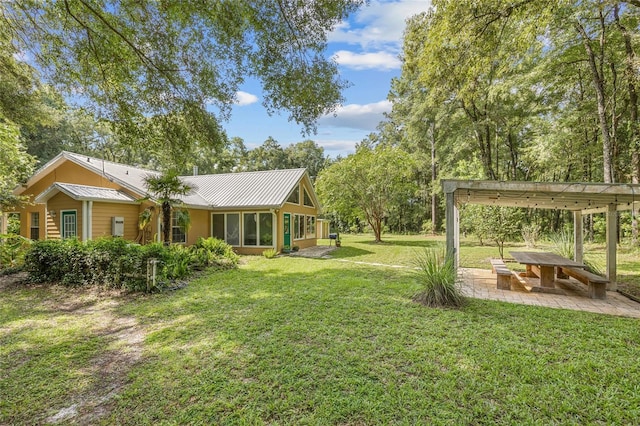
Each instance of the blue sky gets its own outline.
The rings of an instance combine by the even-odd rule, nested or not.
[[[287,111],[269,117],[261,103],[261,90],[258,82],[248,82],[238,94],[238,104],[234,106],[230,120],[223,124],[229,137],[241,137],[249,149],[260,146],[270,135],[284,147],[306,139],[312,139],[325,149],[325,154],[332,157],[352,153],[356,144],[376,129],[377,124],[383,119],[383,113],[390,111],[391,105],[387,100],[391,79],[400,75],[401,62],[398,58],[402,48],[402,38],[406,19],[429,8],[430,0],[373,1],[343,22],[330,34],[327,55],[336,59],[342,77],[353,85],[344,91],[345,103],[332,115],[323,117],[318,121],[317,134],[302,136],[302,127],[288,120]]]

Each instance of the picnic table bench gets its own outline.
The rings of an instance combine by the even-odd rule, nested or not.
[[[574,278],[579,281],[588,286],[588,293],[590,298],[595,299],[606,299],[606,286],[609,281],[608,279],[599,275],[590,272],[584,269],[567,267],[562,267],[558,269],[560,272]]]
[[[497,289],[510,290],[511,288],[511,280],[512,272],[505,264],[503,259],[495,259],[491,258],[490,262],[492,266],[492,272],[497,275]]]

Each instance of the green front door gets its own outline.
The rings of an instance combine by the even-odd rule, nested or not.
[[[284,233],[283,240],[283,244],[284,248],[290,248],[291,246],[291,214],[287,213],[284,213],[283,217]]]

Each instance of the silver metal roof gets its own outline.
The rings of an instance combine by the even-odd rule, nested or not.
[[[101,201],[114,202],[121,202],[134,203],[136,199],[120,191],[114,189],[56,182],[36,197],[36,202],[44,202],[60,192],[64,193],[74,199],[79,200]]]
[[[287,169],[281,170],[248,172],[181,177],[184,181],[196,188],[196,193],[208,202],[212,208],[235,208],[262,207],[275,208],[283,205],[291,192],[305,174],[305,169]]]
[[[193,188],[191,193],[180,198],[189,207],[213,209],[244,208],[277,208],[283,205],[291,192],[304,176],[307,169],[292,169],[193,176],[180,176],[182,180]],[[39,169],[27,183],[28,187],[66,160],[71,161],[106,178],[143,197],[147,195],[145,180],[148,176],[158,176],[160,172],[104,160],[79,154],[64,151]],[[78,189],[91,187],[58,182],[58,187],[51,187],[37,197],[46,197],[47,191],[57,189],[67,191],[70,196],[79,199],[101,199],[119,201],[113,190],[102,189],[108,192],[99,193],[97,188],[91,191]],[[27,187],[18,187],[15,192],[19,194]]]

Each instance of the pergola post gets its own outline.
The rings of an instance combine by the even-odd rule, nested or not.
[[[574,259],[576,262],[583,263],[584,254],[583,241],[583,224],[582,215],[581,211],[574,211]]]
[[[456,269],[459,265],[459,216],[457,207],[455,203],[454,191],[445,193],[446,201],[445,223],[446,231],[446,248],[447,254],[451,254],[454,255]]]
[[[606,271],[609,282],[607,286],[607,290],[616,291],[617,289],[617,263],[616,259],[617,239],[617,204],[609,204],[606,215]]]

